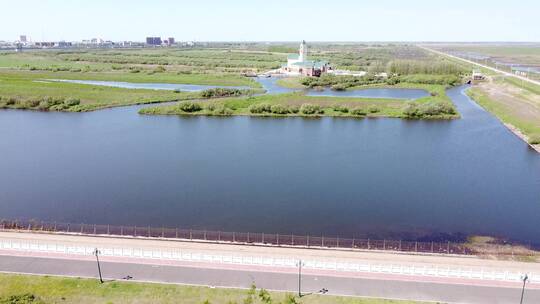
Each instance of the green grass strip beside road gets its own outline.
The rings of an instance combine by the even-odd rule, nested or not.
[[[298,298],[291,293],[277,292],[269,292],[259,289],[244,290],[167,284],[128,282],[106,282],[101,285],[97,279],[68,278],[58,277],[4,274],[0,274],[0,304],[22,303],[26,304],[73,303],[169,303],[198,304],[209,303],[213,304],[270,303],[284,303],[321,304],[325,303],[346,304],[412,304],[417,302],[375,299],[314,295]]]

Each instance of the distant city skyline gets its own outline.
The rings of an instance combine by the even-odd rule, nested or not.
[[[20,0],[3,6],[7,11],[0,20],[0,40],[12,41],[18,40],[20,35],[26,35],[29,41],[78,41],[94,38],[116,41],[144,41],[146,36],[175,37],[177,41],[298,41],[304,39],[311,41],[459,41],[468,42],[501,41],[517,42],[521,41],[540,42],[539,1],[471,1],[457,0],[444,3],[422,0],[401,1],[383,0],[376,3],[347,0],[324,1],[318,0],[279,1],[243,0],[219,1],[205,0],[187,1],[156,0],[152,1],[134,0],[105,1]]]

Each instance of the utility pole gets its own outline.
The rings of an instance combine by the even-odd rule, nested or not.
[[[98,270],[99,278],[101,284],[104,283],[103,278],[102,280],[102,275],[100,267],[100,264],[98,256],[100,253],[100,252],[96,247],[94,251],[95,252],[93,252],[96,257],[97,265]]]
[[[523,281],[522,293],[521,294],[520,304],[524,303],[523,302],[525,287],[525,285],[528,279],[528,275],[526,273],[525,275],[521,277]]]

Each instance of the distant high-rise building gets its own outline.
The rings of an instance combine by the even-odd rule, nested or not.
[[[25,43],[27,42],[27,36],[25,35],[20,35],[19,40],[20,42]]]
[[[146,40],[146,44],[151,45],[161,45],[162,43],[161,37],[147,37]]]
[[[15,51],[17,52],[21,52],[22,50],[23,45],[20,41],[19,43],[16,43],[15,46]]]
[[[175,38],[173,37],[169,37],[168,40],[168,44],[171,45],[175,43]]]
[[[72,42],[60,41],[56,43],[57,48],[58,47],[65,48],[70,47],[72,46]]]

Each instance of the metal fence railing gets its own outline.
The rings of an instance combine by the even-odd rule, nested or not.
[[[381,240],[329,237],[321,236],[272,234],[266,233],[232,232],[171,228],[142,227],[138,226],[120,226],[89,224],[83,224],[48,222],[28,220],[0,220],[0,230],[9,230],[41,231],[88,235],[126,236],[200,241],[245,244],[252,244],[282,246],[307,247],[389,251],[447,254],[460,254],[465,255],[476,254],[466,244],[449,242],[427,242],[392,240]]]
[[[412,252],[425,253],[454,254],[473,254],[475,253],[464,244],[449,242],[424,242],[393,240],[379,240],[299,235],[291,234],[287,235],[279,234],[243,232],[232,232],[171,228],[164,228],[133,226],[121,226],[65,223],[34,221],[8,220],[0,220],[0,229],[7,230],[41,231],[88,235],[130,236],[135,237],[162,238],[184,240],[233,243],[242,244],[254,244],[283,246],[351,249]]]

